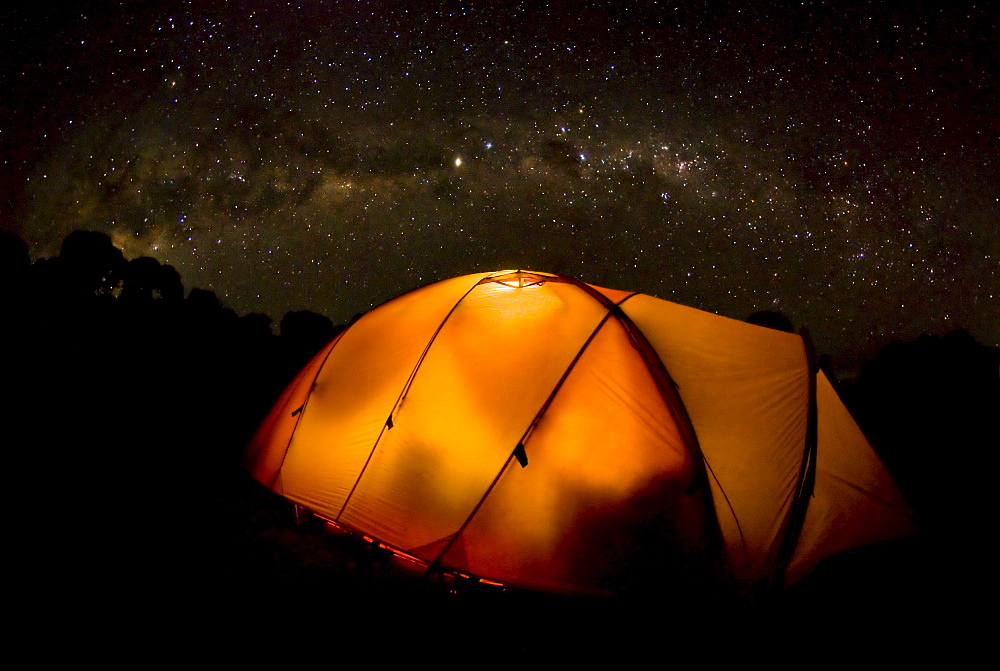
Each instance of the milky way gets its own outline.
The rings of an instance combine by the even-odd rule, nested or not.
[[[202,2],[84,3],[72,10],[4,10],[6,109],[3,113],[4,225],[20,234],[38,256],[54,255],[65,233],[78,228],[107,231],[129,258],[148,254],[179,269],[187,287],[209,288],[240,314],[310,309],[342,321],[414,286],[464,273],[515,267],[565,273],[598,285],[636,290],[736,318],[771,308],[810,328],[818,344],[844,371],[891,339],[964,327],[989,345],[1000,342],[997,135],[997,14],[983,5],[944,3],[891,11],[860,3],[682,3],[590,3]]]

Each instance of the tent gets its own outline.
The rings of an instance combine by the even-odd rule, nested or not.
[[[320,351],[286,389],[250,443],[245,454],[251,475],[266,486],[342,529],[364,536],[434,571],[551,592],[599,594],[718,578],[746,586],[794,582],[831,554],[909,534],[912,518],[899,491],[823,374],[812,368],[803,337],[718,316],[641,294],[592,286],[568,277],[518,270],[462,276],[413,290],[365,314]]]

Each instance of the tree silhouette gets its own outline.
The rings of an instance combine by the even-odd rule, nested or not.
[[[64,239],[59,256],[65,287],[70,295],[80,297],[111,294],[119,287],[126,264],[123,252],[114,246],[109,236],[99,232],[78,230],[71,233]]]

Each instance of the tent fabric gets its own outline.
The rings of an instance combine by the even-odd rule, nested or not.
[[[569,593],[612,593],[664,572],[697,571],[718,557],[737,581],[756,582],[779,571],[779,549],[788,532],[809,422],[811,375],[801,337],[750,325],[639,294],[599,288],[547,273],[506,271],[453,278],[412,291],[365,314],[315,356],[280,398],[247,448],[248,469],[258,481],[331,521],[436,567],[518,586]],[[818,452],[816,485],[787,574],[793,579],[807,572],[824,555],[907,533],[911,516],[893,482],[824,377],[817,382]]]
[[[900,538],[915,530],[908,518],[900,519],[900,513],[907,510],[906,502],[880,462],[872,462],[870,445],[841,402],[829,380],[820,371],[817,381],[818,438],[816,482],[796,549],[788,568],[788,580],[793,583],[810,572],[822,558],[862,546]]]
[[[626,304],[625,309],[645,333],[676,382],[694,427],[710,473],[715,505],[733,574],[740,580],[752,581],[767,577],[776,561],[785,523],[792,503],[806,435],[810,371],[801,337],[741,322],[647,296],[638,296]]]

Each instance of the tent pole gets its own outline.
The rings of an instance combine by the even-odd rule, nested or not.
[[[443,328],[457,308],[482,281],[478,281],[467,289],[443,318],[427,343],[393,405],[377,437],[359,474],[336,516],[335,521],[339,521],[354,494],[361,479],[364,475],[378,446],[385,432],[393,427],[393,415],[399,409],[431,347]]]
[[[806,358],[808,380],[809,381],[807,423],[803,454],[795,493],[770,585],[772,594],[784,589],[786,571],[799,540],[810,500],[813,494],[815,479],[818,435],[817,426],[818,421],[816,379],[818,372],[817,360],[813,343],[809,331],[803,326],[800,330]]]

